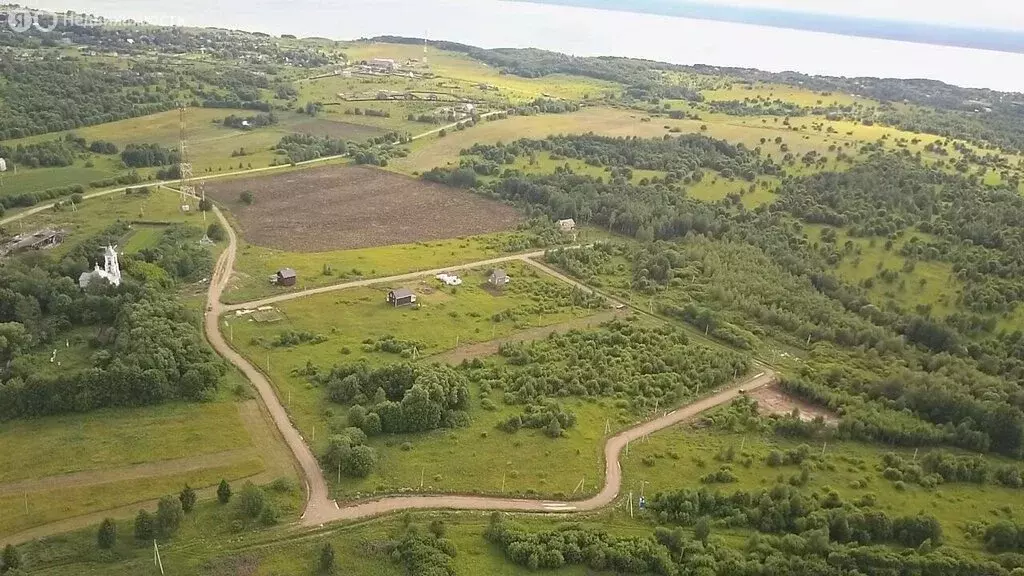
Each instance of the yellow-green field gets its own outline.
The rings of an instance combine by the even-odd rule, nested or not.
[[[903,271],[907,259],[898,253],[900,248],[916,236],[921,241],[928,241],[930,236],[920,232],[911,232],[893,241],[891,249],[886,249],[886,238],[862,238],[850,237],[842,228],[836,230],[836,245],[842,252],[847,242],[852,244],[854,251],[844,257],[837,267],[837,272],[846,281],[857,285],[873,277],[868,292],[872,300],[878,303],[894,302],[911,311],[919,305],[928,306],[933,314],[941,317],[953,311],[962,285],[953,272],[951,265],[942,262],[924,261],[916,262],[912,271]],[[812,244],[820,242],[821,234],[827,227],[819,225],[804,225],[808,239]],[[892,282],[886,282],[878,275],[885,269],[899,273],[899,278]]]

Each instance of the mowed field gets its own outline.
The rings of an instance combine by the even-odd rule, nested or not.
[[[520,216],[510,207],[462,191],[367,167],[345,166],[327,166],[319,168],[208,184],[207,192],[233,212],[247,241],[257,245],[299,252],[380,246],[487,233],[509,229],[520,221]],[[238,198],[243,191],[251,191],[256,200],[248,206]]]

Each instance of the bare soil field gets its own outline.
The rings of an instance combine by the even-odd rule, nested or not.
[[[345,122],[315,118],[311,118],[294,122],[291,127],[294,131],[305,134],[335,138],[360,142],[370,138],[383,135],[386,131],[378,128]]]
[[[296,252],[311,252],[402,244],[496,232],[511,228],[522,219],[514,208],[476,196],[471,193],[373,168],[360,166],[326,166],[264,176],[257,176],[208,184],[207,193],[234,212],[245,239],[256,245]],[[238,198],[243,191],[251,191],[255,199],[252,205],[246,205]]]
[[[791,414],[794,408],[798,409],[802,420],[808,421],[820,416],[830,425],[836,425],[839,419],[834,413],[789,395],[774,386],[766,386],[750,392],[750,396],[757,401],[760,412],[771,414]]]

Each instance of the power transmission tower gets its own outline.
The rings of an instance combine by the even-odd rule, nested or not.
[[[180,178],[179,189],[182,199],[182,207],[188,205],[188,199],[195,196],[195,190],[192,185],[191,180],[193,175],[191,162],[189,162],[187,146],[187,108],[184,104],[179,107],[179,123],[180,127],[179,142],[179,176]]]

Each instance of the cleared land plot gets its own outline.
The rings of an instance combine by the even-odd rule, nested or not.
[[[483,287],[488,271],[481,269],[460,273],[464,283],[456,288],[441,288],[434,278],[401,284],[416,291],[422,308],[393,307],[385,303],[386,287],[358,288],[289,301],[279,307],[287,319],[268,324],[249,321],[247,316],[228,316],[226,332],[235,346],[256,365],[268,371],[294,422],[317,451],[323,447],[345,406],[328,402],[324,391],[296,373],[311,364],[321,369],[366,358],[372,365],[413,360],[412,355],[376,351],[371,343],[390,335],[410,349],[415,345],[421,362],[432,362],[431,354],[442,353],[463,344],[487,341],[543,326],[559,324],[592,315],[600,310],[569,305],[570,287],[522,263],[512,262],[504,266],[512,280],[501,294]],[[507,451],[516,440],[492,431],[499,417],[507,418],[517,410],[516,406],[490,413],[480,408],[478,395],[471,414],[481,425],[453,432],[467,445],[474,444],[485,430],[494,438],[480,448],[479,457],[466,459],[464,472],[442,470],[450,460],[449,431],[432,433],[422,447],[434,470],[428,469],[427,481],[439,473],[443,480],[430,482],[435,489],[500,491],[501,474],[494,478],[491,464],[483,456],[492,450]],[[518,480],[509,476],[507,490],[526,493],[530,489],[548,492],[566,489],[560,479],[558,488],[545,489],[544,471],[574,456],[577,447],[587,446],[586,458],[580,459],[578,470],[589,476],[600,472],[600,451],[595,439],[603,436],[605,418],[599,405],[572,400],[572,404],[581,418],[590,413],[593,426],[579,436],[583,444],[552,442],[540,432],[521,435],[532,439],[521,455],[548,445],[555,447],[538,466],[524,464]],[[378,485],[394,489],[419,485],[420,466],[406,458],[397,435],[373,440],[387,462],[380,472],[364,480],[343,479],[338,492],[349,496],[375,491]],[[325,340],[315,344],[274,346],[279,336],[294,331],[306,331]],[[426,437],[411,435],[407,438],[419,447]],[[486,482],[474,489],[473,482]],[[567,490],[580,480],[573,479]]]
[[[379,246],[494,232],[511,228],[521,219],[513,208],[456,189],[395,175],[388,172],[365,167],[345,166],[327,166],[318,168],[207,184],[208,193],[229,207],[235,215],[247,240],[258,245],[294,251],[314,251]],[[247,189],[253,193],[256,202],[248,206],[239,201],[239,195]]]
[[[792,414],[794,409],[798,410],[802,420],[812,420],[820,416],[827,422],[833,424],[837,423],[838,419],[834,413],[785,393],[774,386],[765,386],[753,391],[749,394],[758,404],[759,410],[764,414],[774,414],[785,415]]]
[[[492,258],[507,253],[503,247],[513,233],[498,233],[486,235],[367,248],[307,253],[287,252],[243,243],[237,253],[233,276],[222,299],[226,303],[239,303],[281,293],[300,290],[352,280],[393,275],[419,270],[426,270]],[[295,287],[277,286],[266,281],[269,276],[286,267],[296,269],[298,277]]]

